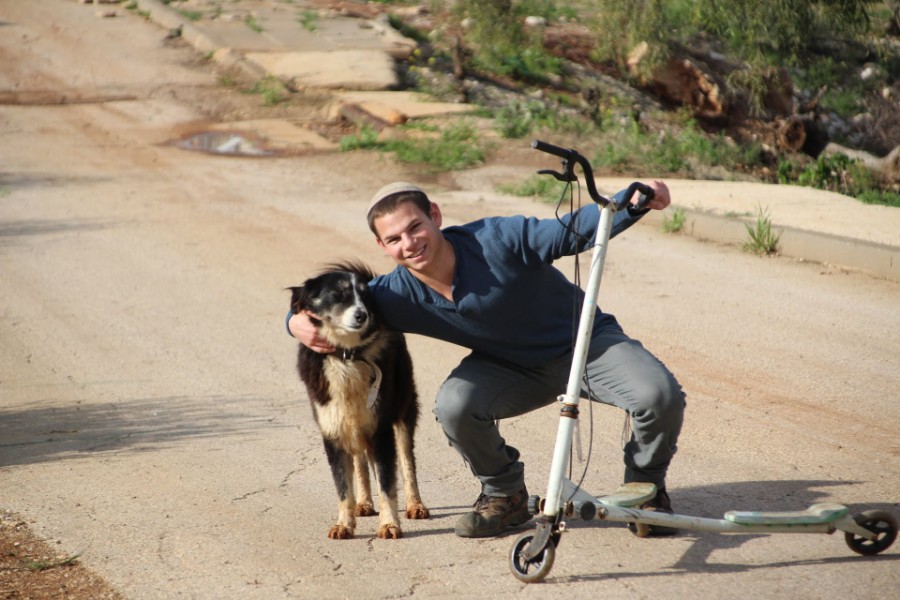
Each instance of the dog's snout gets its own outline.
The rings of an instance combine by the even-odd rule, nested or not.
[[[368,319],[368,313],[363,309],[359,308],[355,310],[353,316],[354,320],[357,325],[361,325],[365,323]]]

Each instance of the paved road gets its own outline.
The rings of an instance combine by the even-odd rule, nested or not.
[[[417,439],[422,494],[434,518],[406,523],[402,541],[372,540],[375,523],[362,522],[357,540],[335,543],[324,538],[336,510],[326,460],[293,368],[295,345],[282,333],[287,286],[297,283],[328,259],[361,256],[380,270],[389,265],[371,243],[360,215],[372,189],[393,178],[430,181],[450,223],[491,212],[551,215],[551,208],[491,193],[496,182],[528,176],[534,166],[493,165],[433,181],[380,155],[323,153],[271,159],[239,159],[188,152],[165,143],[220,109],[273,116],[241,94],[219,88],[214,72],[187,46],[166,42],[161,28],[128,12],[117,19],[98,19],[94,7],[58,0],[0,4],[6,89],[114,94],[133,99],[72,105],[0,105],[0,283],[0,507],[24,514],[41,534],[103,575],[129,598],[453,598],[572,597],[859,598],[886,595],[900,583],[896,547],[876,559],[857,557],[838,536],[685,534],[666,540],[638,540],[621,527],[576,524],[564,538],[550,579],[540,586],[523,586],[508,573],[507,556],[513,537],[475,541],[453,537],[452,525],[479,492],[429,414],[434,392],[463,350],[413,336],[411,341],[424,408]],[[896,437],[900,380],[900,284],[785,258],[759,259],[727,246],[664,234],[647,222],[614,240],[600,303],[670,366],[688,391],[688,420],[669,484],[677,510],[714,518],[731,509],[791,510],[824,500],[898,512],[900,449]],[[524,453],[530,492],[543,494],[557,417],[552,408],[501,424],[504,434]],[[592,414],[594,438],[585,486],[598,493],[614,488],[620,475],[621,414],[599,407]]]

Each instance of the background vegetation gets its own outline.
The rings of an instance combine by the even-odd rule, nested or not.
[[[529,135],[571,139],[602,170],[640,175],[676,175],[701,178],[749,178],[814,186],[840,192],[871,202],[900,206],[900,177],[894,172],[877,169],[857,156],[785,149],[772,142],[772,136],[788,117],[766,114],[765,99],[777,72],[789,75],[795,109],[829,140],[879,158],[900,145],[900,0],[880,2],[869,0],[587,0],[429,0],[427,20],[391,15],[393,25],[421,42],[405,73],[407,85],[449,99],[478,103],[492,123],[490,134],[474,123],[461,130],[441,131],[442,124],[434,122],[433,142],[403,142],[372,139],[369,146],[396,152],[405,160],[429,162],[434,168],[465,168],[477,163],[492,147],[485,137],[523,138]],[[711,120],[692,107],[658,97],[653,83],[672,56],[700,55],[722,67],[723,94],[731,107],[745,107]],[[346,147],[357,146],[361,132],[352,135]],[[382,0],[389,7],[413,2]],[[469,146],[472,151],[452,150],[454,144]],[[640,61],[634,61],[635,50],[641,48]]]

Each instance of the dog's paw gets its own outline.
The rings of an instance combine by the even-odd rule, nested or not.
[[[333,525],[328,533],[328,538],[336,540],[343,539],[352,539],[354,536],[354,530],[348,527],[338,524]]]
[[[402,532],[400,528],[396,525],[392,524],[385,524],[380,526],[377,532],[376,537],[380,539],[400,539],[402,536]]]
[[[422,503],[418,503],[416,504],[411,504],[406,506],[406,515],[407,519],[417,520],[420,519],[426,519],[430,518],[430,512]]]
[[[378,515],[372,503],[359,503],[356,507],[356,516],[364,517]]]

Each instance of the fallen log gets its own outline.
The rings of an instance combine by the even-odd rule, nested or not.
[[[826,145],[822,153],[828,155],[843,154],[852,159],[858,160],[869,169],[879,174],[889,182],[900,182],[900,144],[884,157],[878,157],[867,152],[846,147],[836,143],[832,142]]]

